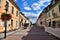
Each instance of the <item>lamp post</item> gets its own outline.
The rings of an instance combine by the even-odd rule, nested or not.
[[[5,28],[4,33],[4,38],[6,38],[7,26],[7,20],[4,20],[4,24]],[[9,4],[6,0],[5,10],[7,15],[8,7],[9,7],[8,4]]]

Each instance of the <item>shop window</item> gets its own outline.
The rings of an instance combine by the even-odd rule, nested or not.
[[[56,21],[53,21],[52,27],[55,28],[56,24]]]
[[[51,27],[51,22],[49,22],[49,27]]]

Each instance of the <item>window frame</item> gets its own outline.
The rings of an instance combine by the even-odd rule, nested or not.
[[[0,0],[0,5],[1,3],[1,1],[3,0]]]
[[[11,19],[11,27],[13,27],[13,19]]]
[[[0,6],[1,8],[2,0],[0,2]]]
[[[16,27],[18,27],[18,21],[16,21]]]
[[[52,15],[54,18],[54,9],[52,9]]]
[[[60,4],[58,5],[59,9],[59,13],[60,11]]]
[[[12,5],[12,8],[11,13],[14,14],[14,7]]]
[[[16,15],[17,17],[19,12],[17,11],[16,11]]]

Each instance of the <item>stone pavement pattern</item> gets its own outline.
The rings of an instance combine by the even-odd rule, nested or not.
[[[27,31],[22,30],[24,31],[18,31],[18,32],[13,34],[9,36],[6,37],[8,38],[2,40],[60,40],[60,39],[57,38],[51,35],[50,35],[43,30],[45,29],[38,27],[32,27],[30,31],[29,30],[27,34]]]

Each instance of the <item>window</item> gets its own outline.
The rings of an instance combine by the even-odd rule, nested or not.
[[[49,6],[48,9],[49,11]]]
[[[11,25],[13,28],[13,20],[11,20]]]
[[[48,13],[49,15],[50,18],[50,12]]]
[[[59,13],[60,11],[60,3],[59,5]]]
[[[48,26],[51,27],[51,23],[50,21]]]
[[[18,21],[16,21],[16,27],[18,27]]]
[[[42,24],[42,22],[39,23]]]
[[[1,0],[0,0],[0,4],[1,4]]]
[[[14,7],[12,7],[12,15],[14,12]]]
[[[16,11],[16,16],[18,16],[18,11]]]
[[[0,27],[1,25],[1,19],[0,21]]]
[[[47,13],[47,18],[50,17],[50,13],[51,12]]]
[[[46,15],[49,17],[50,17],[50,12]]]
[[[55,0],[53,0],[52,5],[56,4],[55,3]]]
[[[2,0],[0,0],[0,7],[1,9],[1,4]]]
[[[54,16],[54,8],[52,11],[52,15]]]
[[[56,24],[56,21],[53,21],[52,27],[55,28]]]
[[[53,8],[52,13],[52,15],[55,19],[57,17],[57,13],[53,11],[55,10]]]

